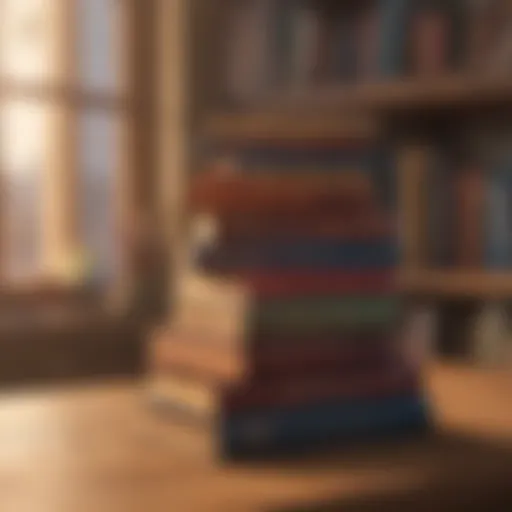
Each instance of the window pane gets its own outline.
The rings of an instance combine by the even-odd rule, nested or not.
[[[79,77],[81,85],[88,89],[112,91],[119,87],[119,51],[121,36],[121,22],[122,16],[120,0],[77,0],[78,33]]]
[[[99,110],[88,110],[80,114],[79,125],[79,155],[80,224],[82,236],[92,267],[94,281],[98,283],[109,284],[118,277],[119,263],[119,240],[116,228],[117,224],[117,171],[119,162],[118,139],[119,132],[117,115]]]
[[[10,101],[2,104],[0,112],[0,125],[2,184],[4,191],[3,220],[5,256],[5,272],[8,279],[17,281],[36,277],[41,275],[43,263],[43,232],[42,228],[43,208],[43,180],[46,164],[49,126],[48,109],[41,103],[30,101]]]
[[[0,0],[0,70],[3,76],[18,79],[30,79],[43,80],[55,75],[57,70],[58,8],[60,0]]]

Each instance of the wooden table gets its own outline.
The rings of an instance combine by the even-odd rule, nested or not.
[[[452,504],[461,500],[488,505],[474,510],[494,510],[492,500],[507,498],[509,506],[498,510],[512,510],[509,487],[512,483],[512,376],[438,365],[428,372],[428,382],[443,432],[429,439],[382,446],[350,447],[328,454],[296,460],[253,465],[222,466],[212,461],[207,436],[157,418],[145,408],[142,387],[135,382],[109,382],[76,388],[4,394],[0,398],[0,511],[5,512],[108,512],[268,511],[333,510],[363,511],[456,509]]]

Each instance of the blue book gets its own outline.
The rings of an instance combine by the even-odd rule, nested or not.
[[[394,77],[403,73],[405,69],[405,57],[407,34],[407,29],[410,11],[415,3],[411,0],[380,0],[381,4],[381,26],[379,67],[381,75],[385,77]]]
[[[499,270],[508,268],[512,266],[512,162],[507,162],[499,164],[491,173],[489,177],[486,196],[485,249],[485,257],[486,265],[491,269]]]
[[[357,44],[356,31],[357,25],[354,16],[350,16],[350,12],[343,12],[341,18],[337,23],[335,37],[334,36],[336,48],[332,51],[334,60],[332,67],[335,74],[334,78],[343,82],[349,82],[357,79]]]
[[[205,251],[198,255],[197,263],[202,266],[222,269],[237,268],[311,268],[320,267],[324,268],[369,269],[388,269],[397,265],[398,261],[398,248],[394,241],[346,243],[337,241],[333,243],[315,241],[313,244],[308,242],[252,246],[245,243],[243,247],[230,247],[214,248]]]
[[[366,400],[321,403],[286,410],[282,409],[247,413],[221,419],[220,429],[222,452],[228,456],[259,454],[308,448],[323,443],[357,438],[380,437],[412,431],[424,430],[429,424],[429,411],[424,397],[412,395]]]

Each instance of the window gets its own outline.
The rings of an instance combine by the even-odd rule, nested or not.
[[[121,280],[124,246],[120,230],[128,199],[122,196],[125,182],[130,178],[130,160],[124,140],[131,135],[134,104],[127,56],[131,33],[130,26],[131,4],[130,0],[0,0],[0,282],[12,286],[43,282],[60,283],[64,285],[91,284],[102,290],[109,289]]]

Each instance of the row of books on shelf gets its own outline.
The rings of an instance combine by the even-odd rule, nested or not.
[[[301,90],[318,84],[376,80],[387,77],[415,76],[430,77],[455,71],[468,70],[502,73],[512,69],[512,48],[510,30],[512,23],[512,10],[507,0],[464,1],[460,0],[368,0],[361,2],[338,2],[329,0],[244,0],[231,3],[226,45],[226,87],[228,97],[237,101],[252,99],[274,90]]]
[[[464,148],[464,157],[460,158],[453,149],[426,146],[418,151],[416,162],[406,159],[403,173],[406,184],[405,201],[409,203],[409,219],[404,221],[416,224],[409,227],[409,231],[415,231],[423,254],[418,256],[424,265],[438,267],[481,268],[500,271],[512,267],[512,162],[509,149],[498,151],[496,147],[484,156],[473,149]]]

